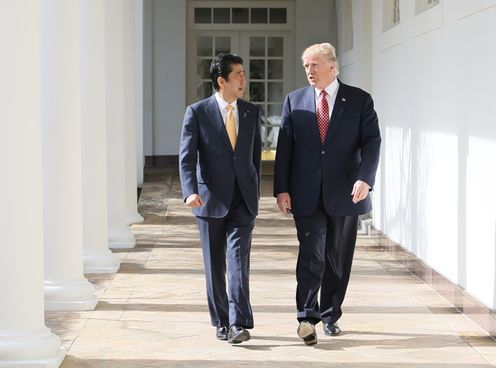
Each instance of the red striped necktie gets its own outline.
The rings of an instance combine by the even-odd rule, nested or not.
[[[317,121],[321,139],[321,142],[324,143],[329,124],[329,107],[328,102],[326,97],[328,93],[324,90],[322,90],[319,98],[317,104]]]

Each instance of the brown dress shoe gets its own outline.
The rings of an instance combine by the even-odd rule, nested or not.
[[[304,343],[309,346],[316,344],[317,344],[317,337],[315,329],[315,327],[311,322],[304,320],[305,321],[301,321],[297,330],[297,333],[300,338],[302,338]]]

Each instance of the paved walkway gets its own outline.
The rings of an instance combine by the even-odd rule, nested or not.
[[[87,275],[98,289],[100,301],[95,311],[83,312],[47,313],[47,325],[61,337],[68,351],[62,367],[134,368],[143,367],[254,367],[415,368],[481,368],[496,366],[496,343],[480,328],[429,287],[411,274],[388,254],[378,249],[370,238],[359,236],[350,284],[340,324],[344,332],[338,337],[326,337],[318,324],[319,343],[312,347],[306,347],[296,335],[295,304],[295,268],[297,252],[296,238],[292,220],[277,213],[274,200],[271,196],[271,178],[264,179],[260,213],[254,231],[251,270],[251,296],[255,320],[251,341],[234,346],[215,338],[207,310],[200,243],[194,219],[182,202],[176,173],[172,170],[154,169],[147,172],[145,185],[140,200],[140,211],[145,217],[145,223],[132,226],[137,240],[136,249],[116,252],[122,261],[120,271],[114,275]]]

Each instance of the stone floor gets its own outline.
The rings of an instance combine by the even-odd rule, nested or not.
[[[297,336],[294,304],[297,246],[292,220],[277,213],[271,193],[271,178],[267,177],[263,183],[261,209],[254,231],[251,274],[251,294],[255,323],[251,341],[236,346],[214,339],[214,328],[210,325],[204,289],[204,279],[200,246],[196,225],[190,211],[182,204],[177,174],[173,170],[155,169],[147,172],[140,200],[140,210],[146,221],[132,227],[137,240],[136,249],[115,252],[122,261],[120,271],[113,275],[86,275],[96,286],[101,299],[95,311],[81,312],[46,313],[47,325],[60,336],[68,352],[62,367],[134,368],[143,367],[251,367],[420,368],[480,368],[496,366],[496,342],[466,316],[457,312],[453,305],[411,274],[388,254],[378,249],[371,238],[359,236],[350,284],[340,324],[344,331],[341,336],[332,338],[324,335],[319,325],[319,343],[312,347],[305,346]]]

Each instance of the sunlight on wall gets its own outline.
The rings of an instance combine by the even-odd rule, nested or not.
[[[430,264],[432,268],[440,272],[453,281],[457,282],[457,259],[458,255],[457,248],[458,241],[457,232],[459,198],[458,183],[458,140],[456,134],[428,131],[421,131],[419,135],[417,146],[418,154],[413,163],[413,170],[418,176],[416,188],[418,209],[417,213],[418,245],[418,254]]]
[[[398,127],[387,127],[383,133],[385,150],[383,159],[385,174],[385,182],[382,184],[386,186],[385,195],[387,199],[385,203],[384,212],[384,216],[387,227],[385,230],[393,240],[402,244],[409,250],[412,244],[411,234],[406,230],[412,218],[412,213],[410,195],[405,195],[412,192],[410,167],[411,165],[411,130]]]
[[[491,305],[494,299],[495,291],[495,271],[494,267],[496,256],[495,248],[496,240],[496,198],[494,194],[496,179],[496,171],[490,163],[496,155],[496,140],[477,137],[470,137],[467,161],[467,219],[466,244],[470,245],[466,251],[466,260],[467,288],[487,305]]]
[[[458,141],[456,135],[445,133],[427,131],[417,132],[408,128],[394,127],[386,127],[383,134],[385,147],[383,161],[384,179],[382,195],[384,196],[383,207],[385,230],[391,239],[430,263],[432,267],[454,281],[458,279],[457,261],[458,257],[458,198]],[[411,228],[419,230],[412,232]]]
[[[444,276],[463,287],[477,299],[491,307],[496,309],[496,201],[492,193],[496,176],[492,162],[496,154],[496,75],[493,71],[496,60],[496,48],[488,46],[495,43],[496,35],[493,31],[496,15],[496,6],[493,1],[446,1],[416,16],[414,2],[401,1],[401,17],[399,25],[388,31],[383,31],[383,7],[381,2],[373,2],[373,96],[381,125],[383,140],[379,184],[374,187],[374,222],[386,235]],[[357,60],[353,67],[359,70],[361,61]]]

